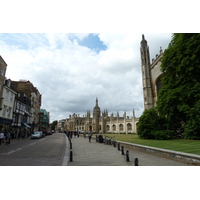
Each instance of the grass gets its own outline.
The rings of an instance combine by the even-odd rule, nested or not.
[[[177,151],[194,154],[200,155],[200,141],[198,140],[189,140],[183,139],[165,140],[160,140],[142,139],[137,136],[139,135],[133,134],[103,134],[103,136],[107,136],[110,137],[115,138],[115,140],[127,142],[132,143],[149,146],[154,147],[171,150]]]

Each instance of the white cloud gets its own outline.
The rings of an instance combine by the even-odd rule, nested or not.
[[[71,114],[75,113],[86,114],[87,110],[91,111],[95,105],[95,99],[98,97],[101,110],[108,109],[108,112],[112,112],[115,114],[118,110],[121,116],[125,110],[129,116],[132,115],[132,110],[134,107],[137,118],[141,115],[143,108],[142,78],[141,73],[140,50],[141,34],[110,34],[103,33],[99,34],[100,40],[107,45],[107,50],[102,51],[98,54],[90,49],[79,45],[78,42],[89,34],[63,34],[35,34],[11,35],[18,38],[18,44],[10,44],[0,39],[0,54],[8,65],[6,76],[12,80],[26,79],[31,81],[38,89],[42,95],[42,107],[50,112],[51,121],[66,118]],[[144,34],[147,40],[153,57],[159,52],[160,46],[166,48],[171,39],[171,34]]]

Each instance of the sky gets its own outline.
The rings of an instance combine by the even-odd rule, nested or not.
[[[42,95],[42,108],[50,112],[50,121],[65,119],[74,113],[79,114],[83,116],[89,109],[92,114],[95,103],[97,97],[102,112],[106,108],[109,114],[119,112],[121,117],[125,111],[130,118],[134,108],[136,117],[140,117],[143,111],[143,99],[141,65],[140,54],[140,43],[142,38],[142,34],[144,34],[150,49],[150,59],[154,58],[159,52],[161,46],[164,51],[171,40],[171,33],[178,32],[199,32],[193,28],[198,18],[198,6],[195,6],[197,1],[192,0],[190,5],[186,1],[181,3],[181,10],[178,0],[177,2],[170,0],[161,4],[154,0],[149,1],[145,0],[136,2],[129,0],[110,1],[87,0],[83,1],[79,0],[70,1],[58,0],[27,1],[23,0],[16,1],[12,0],[8,0],[1,3],[2,9],[0,15],[1,22],[0,39],[0,54],[8,65],[7,68],[6,77],[18,82],[20,79],[29,80],[36,87]],[[192,9],[192,13],[184,15]]]
[[[128,116],[132,117],[132,112],[134,108],[136,117],[140,117],[144,109],[143,104],[142,77],[141,70],[140,43],[142,39],[142,34],[144,34],[149,46],[151,59],[155,57],[159,52],[161,46],[164,51],[171,40],[172,33],[0,33],[0,54],[7,64],[6,77],[14,81],[25,80],[29,80],[39,91],[42,95],[42,108],[50,112],[50,121],[65,119],[74,113],[79,114],[82,116],[86,114],[89,109],[92,114],[97,98],[102,113],[106,108],[109,114],[113,113],[115,116],[118,111],[121,117],[125,111]]]

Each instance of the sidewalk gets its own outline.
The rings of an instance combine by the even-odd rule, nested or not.
[[[92,139],[90,144],[87,136],[86,138],[85,138],[81,136],[78,138],[72,138],[72,147],[73,157],[72,162],[68,161],[68,166],[135,166],[134,162],[135,158],[138,158],[139,162],[139,166],[188,166],[190,165],[184,163],[175,161],[168,159],[163,158],[138,151],[130,150],[129,151],[130,162],[126,162],[126,156],[122,155],[121,151],[118,150],[117,146],[115,147],[111,145],[104,145],[106,144],[96,142],[96,139]],[[125,151],[129,149],[124,149],[124,153]]]

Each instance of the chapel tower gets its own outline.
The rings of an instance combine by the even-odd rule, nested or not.
[[[99,127],[100,113],[100,107],[98,105],[98,100],[96,97],[96,104],[93,110],[93,131],[97,133],[99,133]]]
[[[144,35],[142,35],[141,47],[140,50],[141,54],[142,72],[143,92],[144,98],[144,110],[147,110],[153,107],[154,107],[153,97],[152,90],[151,74],[150,61],[149,46],[147,45],[147,41],[145,39]]]

